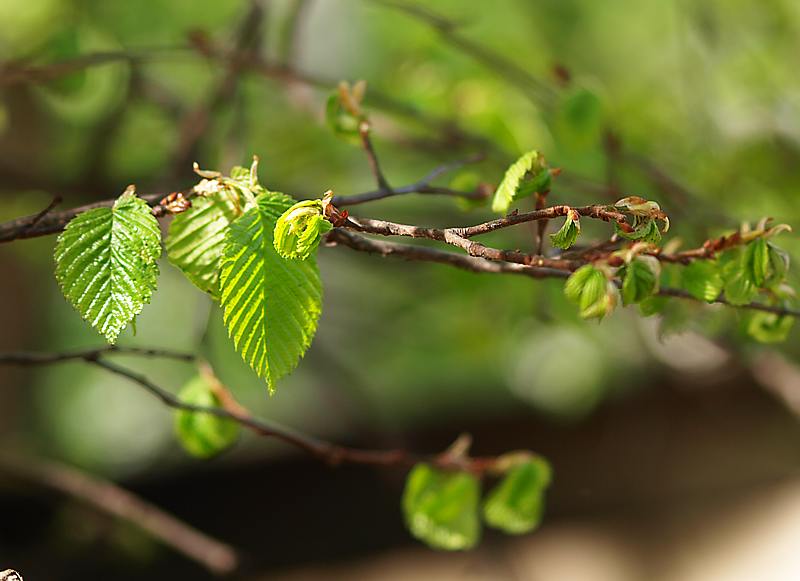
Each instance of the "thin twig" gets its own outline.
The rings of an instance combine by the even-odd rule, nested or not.
[[[162,349],[114,346],[105,346],[98,348],[74,351],[46,353],[40,352],[10,352],[0,353],[0,364],[12,364],[25,366],[53,364],[73,360],[93,361],[102,355],[109,355],[114,354],[156,358],[163,358],[189,362],[193,361],[197,358],[193,354]]]
[[[458,469],[482,473],[493,468],[495,457],[479,457],[454,459],[445,454],[415,454],[403,449],[383,450],[374,450],[346,447],[303,434],[284,426],[256,418],[245,411],[239,411],[234,407],[229,408],[201,406],[187,403],[180,400],[169,391],[159,386],[143,375],[102,358],[98,358],[87,362],[136,383],[171,408],[198,413],[205,413],[221,418],[231,420],[261,436],[276,439],[305,451],[331,465],[350,464],[359,464],[408,468],[419,462],[427,462],[444,469]]]
[[[26,232],[35,226],[62,201],[62,197],[59,194],[52,197],[51,203],[38,213],[24,220],[20,225],[17,231],[12,234],[16,238],[22,237]]]
[[[370,167],[376,181],[379,190],[388,194],[392,194],[392,188],[381,169],[379,161],[370,136],[370,126],[368,122],[364,121],[360,125],[358,129],[364,151],[365,151]]]
[[[239,567],[239,558],[234,548],[211,537],[185,523],[154,505],[113,483],[60,463],[9,454],[4,452],[0,454],[0,470],[23,480],[44,486],[78,499],[105,512],[130,522],[134,524],[169,546],[200,564],[213,573],[220,575],[230,574]]]

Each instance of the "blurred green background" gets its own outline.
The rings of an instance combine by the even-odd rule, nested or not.
[[[686,248],[762,215],[797,224],[800,150],[800,4],[793,0],[645,0],[497,0],[491,3],[448,0],[403,4],[362,0],[138,0],[0,0],[0,220],[36,213],[60,193],[65,208],[117,196],[131,182],[144,194],[186,188],[196,181],[190,162],[226,171],[259,155],[261,183],[299,198],[318,196],[329,187],[344,196],[374,189],[364,152],[334,136],[323,120],[324,102],[336,81],[365,79],[377,153],[392,185],[412,183],[440,164],[485,151],[487,160],[441,178],[440,185],[499,181],[506,166],[525,150],[537,148],[562,172],[548,200],[577,205],[637,194],[661,202]],[[464,430],[473,431],[480,454],[528,447],[551,457],[556,471],[550,520],[526,545],[491,536],[476,557],[431,556],[403,533],[398,507],[403,475],[396,470],[328,469],[278,444],[246,436],[234,451],[205,465],[186,457],[174,440],[170,412],[140,389],[80,363],[26,370],[0,368],[0,433],[2,447],[56,459],[118,481],[252,555],[251,579],[281,570],[290,578],[601,578],[563,573],[570,547],[597,573],[611,557],[585,539],[609,538],[605,526],[624,518],[610,579],[652,578],[660,562],[648,547],[675,544],[673,564],[683,558],[671,516],[689,510],[688,522],[716,522],[706,505],[723,502],[720,515],[795,482],[800,438],[794,415],[799,385],[797,331],[778,350],[755,345],[742,334],[739,312],[676,302],[663,323],[624,308],[600,324],[581,321],[561,294],[562,282],[470,274],[435,265],[386,260],[338,248],[322,248],[319,257],[325,289],[324,312],[314,344],[302,363],[272,397],[232,349],[216,307],[164,260],[157,295],[120,343],[199,351],[241,401],[257,414],[326,438],[371,447],[403,446],[439,451]],[[0,489],[0,569],[11,565],[32,578],[65,579],[204,578],[205,573],[144,536],[80,506],[10,486]],[[0,349],[5,350],[68,350],[101,345],[101,340],[62,299],[52,272],[53,236],[0,246]],[[492,216],[486,207],[468,208],[452,198],[410,195],[351,208],[358,215],[440,227],[478,223]],[[190,365],[130,359],[126,364],[175,389],[195,372]],[[120,51],[129,56],[42,79],[14,71]],[[499,564],[511,545],[520,555],[541,554],[557,568],[511,577]],[[225,60],[202,53],[209,46],[225,52],[240,42],[272,71],[245,66],[233,78]],[[402,550],[422,563],[413,575],[389,559],[385,575],[346,567]],[[486,238],[499,246],[529,248],[531,232],[521,228]],[[586,225],[585,235],[608,237],[608,225]],[[442,35],[430,13],[453,20]],[[315,80],[309,84],[275,72],[295,71]],[[575,539],[558,526],[589,526]],[[800,247],[790,234],[779,241],[794,254]],[[694,578],[679,567],[661,579]]]

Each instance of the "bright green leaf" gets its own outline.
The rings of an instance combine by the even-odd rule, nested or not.
[[[724,282],[721,274],[719,265],[715,262],[710,260],[695,260],[683,269],[682,276],[682,287],[697,299],[711,303],[715,301],[719,296],[723,288]]]
[[[619,293],[614,285],[602,271],[591,265],[584,265],[573,273],[566,281],[564,289],[565,296],[571,301],[577,303],[579,308],[579,313],[582,318],[602,318],[611,312],[617,303]]]
[[[575,211],[570,211],[567,216],[564,223],[558,232],[550,235],[551,242],[555,247],[566,250],[574,244],[580,232],[580,226],[579,215]]]
[[[276,381],[293,370],[311,343],[321,311],[322,290],[317,265],[313,256],[304,261],[284,259],[278,255],[273,244],[273,233],[277,220],[294,202],[289,196],[275,192],[262,192],[256,199],[257,204],[231,224],[226,236],[220,277],[221,301],[225,323],[236,348],[243,358],[268,384],[270,391],[274,390]]]
[[[219,273],[226,232],[231,222],[241,215],[243,202],[238,193],[229,187],[194,199],[190,209],[175,216],[170,226],[166,242],[167,255],[171,263],[180,269],[195,286],[217,298],[219,294]]]
[[[746,331],[749,336],[762,343],[773,343],[785,341],[794,323],[794,317],[789,315],[781,315],[776,313],[756,311],[748,314],[746,321]]]
[[[621,274],[622,282],[622,296],[623,302],[625,305],[639,303],[652,295],[658,290],[658,286],[661,269],[659,260],[652,256],[638,256],[627,265]]]
[[[480,522],[478,516],[478,505],[480,493],[480,484],[474,475],[464,472],[448,472],[435,469],[427,464],[417,464],[408,475],[402,501],[403,510],[407,526],[412,534],[433,548],[449,550],[464,550],[472,547],[478,542],[480,535]]]
[[[149,301],[156,288],[159,271],[157,261],[161,253],[161,240],[159,226],[148,205],[129,189],[118,199],[112,208],[104,207],[86,211],[72,219],[59,237],[55,251],[56,269],[55,274],[64,295],[87,321],[113,344],[121,332],[141,311]]]
[[[770,260],[768,244],[764,238],[757,238],[747,245],[744,252],[744,260],[749,272],[749,277],[758,288],[763,287],[770,273]]]
[[[544,192],[549,190],[551,179],[550,173],[543,156],[535,150],[526,153],[509,167],[495,193],[492,204],[492,211],[506,214],[513,202],[536,192]]]
[[[488,525],[511,534],[523,534],[536,528],[540,523],[544,506],[544,492],[551,480],[551,468],[544,459],[533,458],[510,469],[500,483],[489,493],[484,505],[484,519]]]
[[[319,244],[322,235],[330,231],[333,226],[324,216],[325,207],[332,195],[324,200],[307,200],[296,203],[278,218],[274,232],[274,246],[278,253],[284,258],[305,260],[314,252]]]
[[[724,283],[725,300],[734,305],[739,306],[752,302],[758,292],[758,288],[753,280],[753,272],[748,260],[748,253],[739,248],[724,253],[721,259],[721,270]]]
[[[210,458],[230,447],[237,440],[239,433],[239,426],[236,422],[207,413],[179,410],[175,414],[175,430],[179,440],[186,451],[192,455],[201,458]],[[184,403],[209,408],[217,408],[221,407],[219,399],[213,391],[207,379],[199,375],[188,381],[180,391],[177,397]]]

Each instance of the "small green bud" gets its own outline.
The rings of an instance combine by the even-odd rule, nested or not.
[[[273,244],[277,252],[284,258],[304,260],[310,256],[317,247],[323,234],[331,230],[333,226],[325,217],[325,211],[333,196],[329,190],[321,200],[309,200],[298,202],[281,215],[276,222]]]

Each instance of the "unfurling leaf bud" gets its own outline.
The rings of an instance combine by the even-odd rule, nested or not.
[[[619,301],[619,292],[617,288],[604,271],[588,263],[574,272],[568,279],[564,288],[565,295],[569,300],[578,304],[580,316],[584,318],[596,318],[601,319],[612,311]]]
[[[310,256],[317,247],[323,234],[331,230],[333,226],[325,217],[325,211],[333,196],[329,190],[321,200],[309,200],[298,202],[281,215],[276,222],[273,244],[277,252],[284,258],[304,260]]]
[[[569,209],[565,222],[559,231],[550,235],[551,243],[556,247],[565,250],[572,246],[580,233],[580,216],[577,211],[573,209]]]

